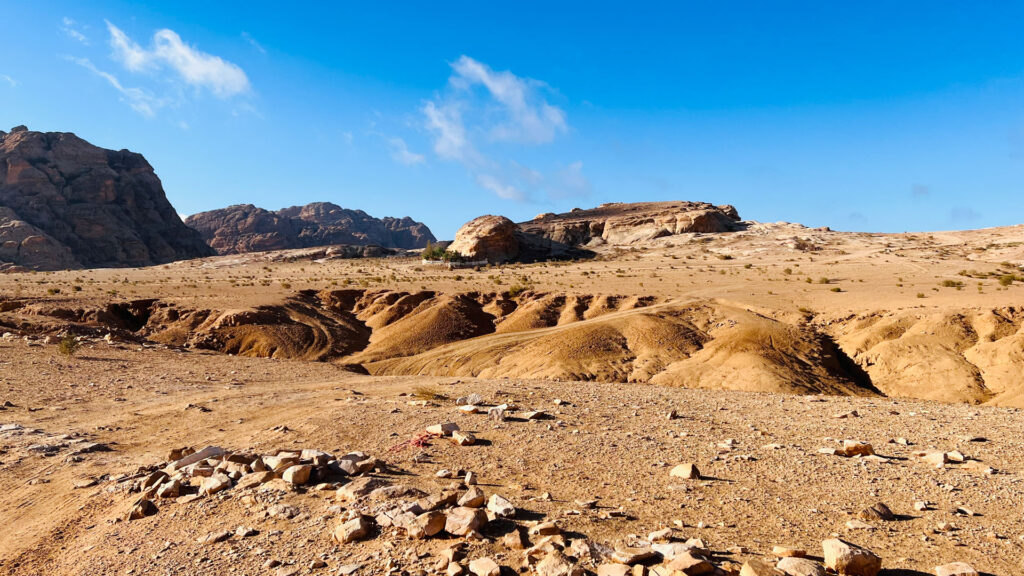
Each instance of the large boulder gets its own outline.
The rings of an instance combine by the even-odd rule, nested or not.
[[[375,218],[360,210],[349,210],[325,201],[273,211],[246,204],[194,214],[186,219],[186,224],[198,231],[207,242],[220,254],[228,254],[337,245],[370,246],[405,249],[422,248],[436,240],[427,226],[410,218]]]
[[[517,237],[517,226],[510,220],[502,216],[486,215],[474,219],[464,225],[457,231],[454,242],[447,249],[471,260],[486,260],[492,263],[504,262],[515,259],[519,253],[519,241]]]
[[[0,267],[5,263],[42,270],[88,267],[146,266],[214,254],[197,233],[184,225],[166,197],[159,179],[143,156],[126,150],[115,151],[97,147],[70,133],[31,131],[20,125],[7,133],[0,130],[0,207],[6,208],[0,212]]]

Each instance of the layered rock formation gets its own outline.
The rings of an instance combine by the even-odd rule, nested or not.
[[[521,232],[547,239],[551,242],[571,246],[582,246],[592,242],[621,245],[654,239],[665,236],[686,233],[712,233],[733,231],[740,228],[738,212],[730,205],[717,206],[702,202],[669,201],[665,202],[621,203],[608,203],[592,209],[575,209],[567,213],[538,215],[535,219],[518,225]]]
[[[589,210],[576,209],[564,214],[542,213],[530,221],[516,224],[504,217],[489,215],[477,218],[467,223],[457,232],[455,242],[448,248],[470,259],[485,259],[492,262],[543,260],[549,258],[581,257],[594,254],[588,249],[601,245],[625,245],[683,233],[715,233],[739,230],[742,226],[736,208],[727,205],[717,206],[708,203],[674,201],[638,203],[609,203]]]
[[[116,151],[96,147],[70,133],[39,133],[20,126],[7,133],[0,131],[0,269],[14,266],[42,270],[102,267],[144,266],[210,255],[212,251],[195,232],[184,225],[164,194],[160,180],[144,157],[126,150]]]
[[[331,203],[319,202],[271,211],[248,204],[230,206],[226,208],[195,214],[186,219],[186,224],[193,228],[220,254],[229,254],[335,245],[373,245],[389,248],[412,249],[421,248],[436,240],[427,226],[410,218],[375,218],[360,210],[345,209]]]

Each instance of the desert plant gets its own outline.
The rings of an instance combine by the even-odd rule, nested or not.
[[[64,356],[73,357],[80,348],[81,344],[72,334],[66,334],[60,340],[57,348],[59,353]]]
[[[435,400],[440,401],[448,399],[447,395],[446,395],[437,388],[429,385],[416,385],[412,391],[412,395],[418,398],[426,400]]]

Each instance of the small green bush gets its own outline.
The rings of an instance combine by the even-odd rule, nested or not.
[[[71,334],[67,334],[61,338],[58,344],[58,352],[62,355],[69,357],[73,357],[82,344]]]

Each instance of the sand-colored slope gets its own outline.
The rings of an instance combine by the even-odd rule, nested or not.
[[[838,352],[828,339],[810,329],[789,325],[739,308],[708,302],[685,304],[673,304],[617,312],[589,320],[550,328],[492,335],[443,346],[415,356],[366,363],[367,369],[376,374],[400,374],[535,378],[653,383],[702,388],[864,395],[873,393],[868,384],[840,361]]]
[[[832,325],[838,341],[867,372],[878,389],[887,395],[957,402],[984,403],[1019,403],[1023,388],[1020,376],[1024,372],[1024,313],[1014,308],[931,313],[907,312],[885,315],[871,315]]]

